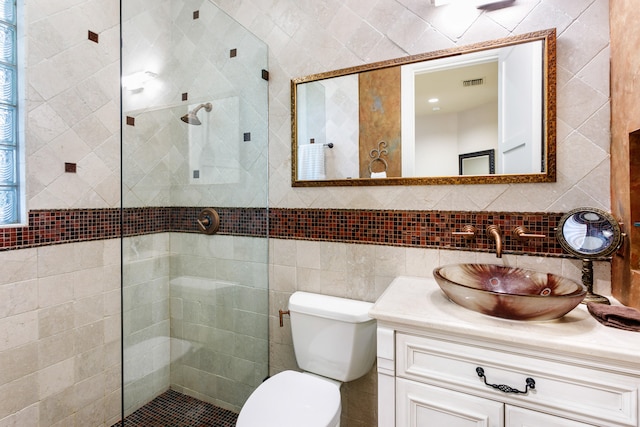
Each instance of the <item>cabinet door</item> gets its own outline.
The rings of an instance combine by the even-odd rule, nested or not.
[[[594,427],[593,425],[575,421],[542,413],[529,410],[509,405],[505,405],[505,421],[506,427],[538,427],[542,426],[547,427]]]
[[[504,407],[502,403],[416,382],[398,378],[396,382],[396,426],[413,427],[504,427]]]

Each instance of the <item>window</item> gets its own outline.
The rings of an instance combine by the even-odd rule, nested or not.
[[[20,156],[18,140],[18,127],[17,52],[16,0],[0,0],[0,225],[15,224],[19,223],[22,213],[20,207],[21,201],[19,173],[20,161]]]

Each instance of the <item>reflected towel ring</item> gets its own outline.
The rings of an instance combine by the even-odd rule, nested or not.
[[[378,171],[378,173],[387,171],[388,166],[387,161],[380,157],[389,153],[386,149],[387,143],[384,141],[380,141],[378,144],[378,149],[372,149],[370,152],[370,156],[372,159],[369,164],[368,168],[370,173],[374,173],[372,169],[372,165],[377,161],[382,162],[384,168],[382,171]]]

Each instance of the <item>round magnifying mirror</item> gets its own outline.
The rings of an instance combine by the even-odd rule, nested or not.
[[[583,303],[592,302],[609,303],[608,298],[593,293],[593,267],[592,260],[608,257],[616,251],[622,243],[622,234],[619,224],[611,214],[595,208],[579,208],[566,213],[560,220],[557,230],[556,235],[562,248],[569,253],[583,260],[582,280],[588,290]]]

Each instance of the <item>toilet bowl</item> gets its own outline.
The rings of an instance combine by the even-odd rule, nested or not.
[[[265,381],[249,398],[243,407],[236,423],[236,427],[339,427],[340,423],[341,403],[339,384],[309,374],[292,371],[284,371]]]
[[[284,371],[263,382],[250,396],[240,411],[236,427],[338,427],[340,423],[341,405],[340,385],[344,382],[355,380],[370,371],[376,356],[375,344],[376,322],[367,315],[373,303],[296,291],[289,300],[293,346],[298,365],[304,372]]]

